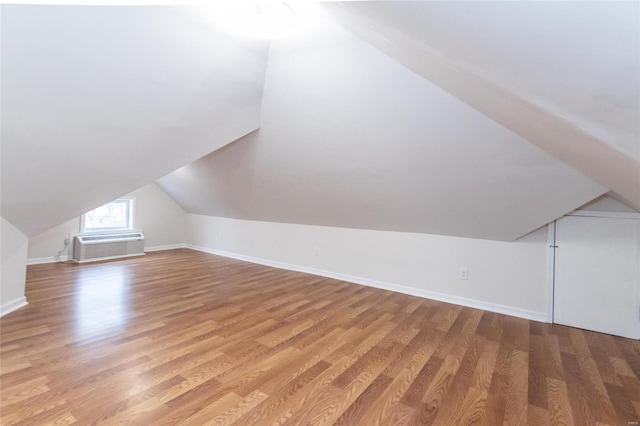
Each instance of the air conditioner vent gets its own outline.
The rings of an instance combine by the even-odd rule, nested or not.
[[[74,236],[73,243],[73,260],[80,262],[94,261],[99,260],[133,256],[144,255],[144,235],[140,232],[94,235],[80,235]]]
[[[110,234],[106,235],[84,236],[79,236],[83,242],[98,241],[104,241],[123,240],[140,239],[144,239],[143,234],[139,233],[129,233],[127,234]]]

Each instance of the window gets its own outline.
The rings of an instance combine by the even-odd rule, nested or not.
[[[93,210],[83,215],[81,219],[81,232],[103,232],[133,230],[134,199],[117,199]]]

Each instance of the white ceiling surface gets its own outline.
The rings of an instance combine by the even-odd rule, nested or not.
[[[639,209],[640,203],[640,2],[362,2],[332,3],[325,5],[344,26],[405,65],[477,109],[613,191],[614,196]]]
[[[527,2],[353,2],[326,6],[350,32],[319,12],[298,35],[271,42],[266,76],[268,43],[218,32],[199,8],[169,7],[1,6],[2,16],[2,216],[32,236],[121,195],[209,153],[214,152],[158,181],[188,212],[245,219],[513,240],[613,189],[613,195],[637,208],[640,204],[640,178],[638,138],[638,68],[637,5]],[[227,146],[223,146],[260,126],[261,130]]]
[[[159,184],[190,213],[247,219],[344,227],[428,233],[503,240],[513,240],[594,199],[607,190],[425,79],[328,19],[317,16],[314,24],[295,36],[271,42],[263,100],[260,130],[159,180]]]
[[[142,186],[258,128],[261,99],[268,48],[268,42],[232,36],[214,29],[199,10],[191,8],[147,7],[17,6],[3,5],[1,35],[2,132],[1,137],[2,216],[29,235],[34,235]]]

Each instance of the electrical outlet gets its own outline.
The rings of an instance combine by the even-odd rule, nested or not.
[[[459,279],[464,280],[468,280],[468,268],[466,267],[460,267],[459,272]]]
[[[314,252],[315,256],[319,256],[320,254],[320,247],[318,246],[316,246],[314,250]]]

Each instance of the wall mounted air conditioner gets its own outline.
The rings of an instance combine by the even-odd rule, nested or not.
[[[144,255],[144,235],[140,232],[126,232],[114,234],[94,234],[76,235],[73,239],[73,260],[80,263],[84,262],[135,256]]]

